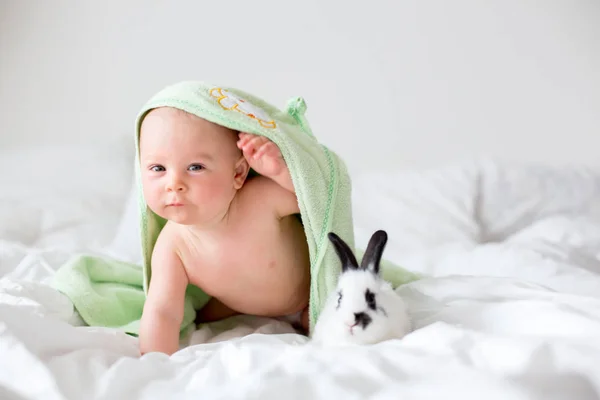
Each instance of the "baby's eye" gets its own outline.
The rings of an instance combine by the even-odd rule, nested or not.
[[[161,172],[165,171],[165,168],[163,166],[159,165],[154,165],[150,167],[150,170],[154,172]]]
[[[197,172],[205,168],[202,165],[198,164],[193,164],[188,167],[188,170]]]

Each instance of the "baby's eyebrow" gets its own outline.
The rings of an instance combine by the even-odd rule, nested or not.
[[[196,159],[198,159],[212,161],[214,158],[211,154],[207,153],[196,153],[193,158]]]
[[[203,152],[199,153],[195,153],[188,157],[192,162],[195,160],[199,161],[202,160],[212,161],[214,158],[211,154]],[[142,157],[141,161],[146,163],[157,162],[161,162],[164,157],[165,156],[160,156],[153,154],[149,154]]]
[[[141,157],[140,161],[143,163],[159,163],[163,160],[162,159],[161,157],[157,157],[154,155],[148,155]]]

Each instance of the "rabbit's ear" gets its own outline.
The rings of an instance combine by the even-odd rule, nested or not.
[[[370,240],[367,248],[364,254],[361,264],[361,268],[367,270],[371,270],[374,274],[379,274],[380,263],[385,246],[387,242],[388,237],[386,232],[382,230],[377,230],[372,236]]]
[[[359,268],[357,260],[352,251],[346,243],[339,236],[332,232],[327,235],[334,247],[336,252],[342,263],[342,273],[349,269],[357,269]]]

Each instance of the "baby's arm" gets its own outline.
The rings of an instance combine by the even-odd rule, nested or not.
[[[249,164],[255,171],[264,176],[271,179],[277,183],[282,187],[295,194],[295,189],[291,177],[289,169],[283,158],[280,150],[277,145],[265,137],[246,133],[240,133],[239,136],[238,146],[242,151]]]
[[[280,173],[275,175],[268,177],[273,180],[281,186],[289,191],[295,195],[295,187],[294,187],[290,172],[286,164],[282,161],[284,167]]]
[[[152,271],[148,294],[144,307],[141,321],[139,339],[141,353],[156,352],[161,352],[171,355],[179,349],[179,337],[180,327],[183,320],[185,292],[189,281],[182,263],[166,236],[160,235],[157,241],[152,257]]]
[[[280,150],[277,145],[265,137],[246,133],[240,133],[239,137],[238,146],[242,151],[250,167],[263,176],[276,183],[276,185],[265,183],[261,183],[258,192],[260,197],[267,199],[272,203],[279,217],[285,217],[300,212],[295,189],[289,169],[283,158]]]

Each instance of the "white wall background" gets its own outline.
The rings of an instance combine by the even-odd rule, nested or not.
[[[93,2],[57,0],[53,1],[0,0],[0,147],[5,148],[29,143],[68,142],[132,145],[134,115],[149,96],[165,85],[187,78],[240,87],[282,107],[290,96],[303,95],[309,104],[308,116],[317,136],[346,159],[351,169],[432,166],[481,155],[546,163],[580,162],[600,165],[600,0],[376,0],[372,1],[310,0],[292,2],[276,0],[186,1],[134,0]]]

